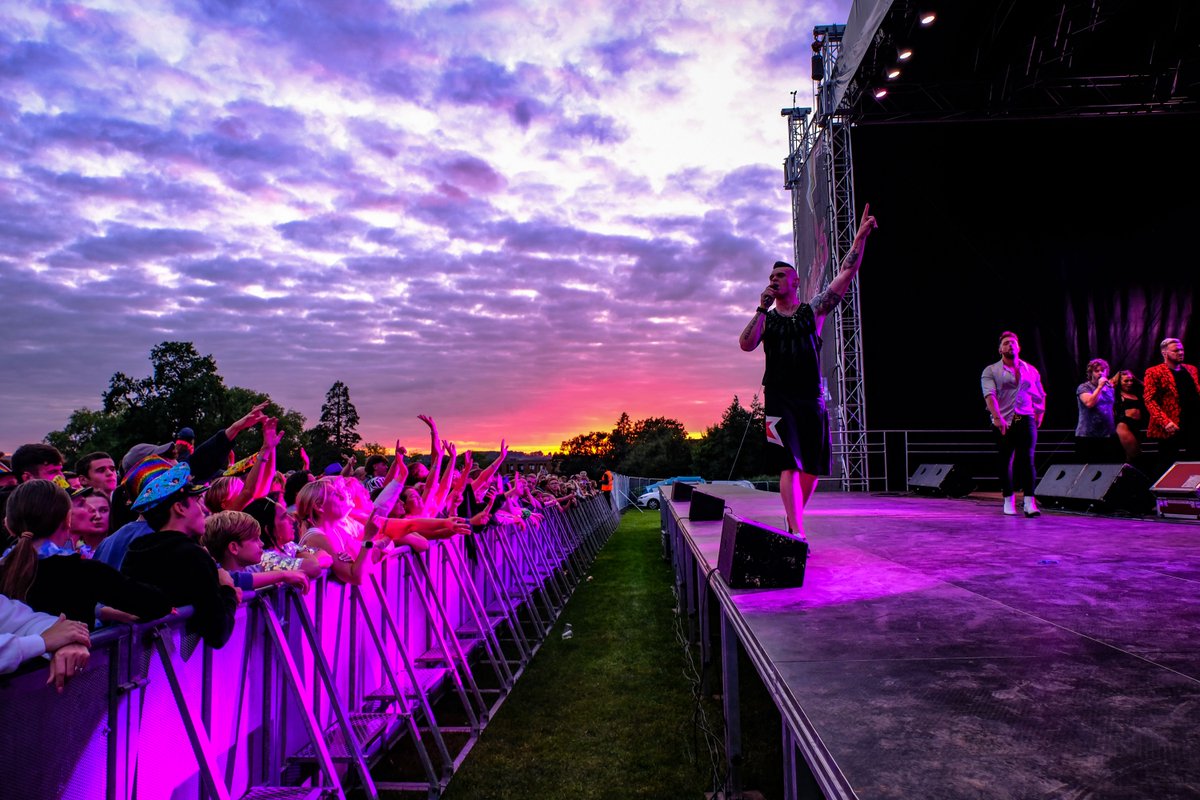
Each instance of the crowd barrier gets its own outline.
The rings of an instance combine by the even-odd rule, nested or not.
[[[600,495],[565,511],[549,509],[537,525],[501,527],[435,544],[420,556],[403,547],[389,554],[359,587],[321,578],[304,596],[291,589],[245,594],[233,639],[217,651],[183,631],[190,608],[159,622],[105,629],[94,635],[90,663],[60,694],[46,684],[46,664],[34,662],[0,680],[0,792],[4,797],[126,800],[345,797],[349,788],[370,798],[398,792],[437,798],[541,643],[592,559],[619,523],[615,509]]]

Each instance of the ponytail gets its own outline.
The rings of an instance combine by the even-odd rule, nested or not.
[[[19,536],[17,543],[0,564],[3,570],[0,574],[0,592],[13,600],[24,601],[36,576],[37,564],[37,554],[30,532],[26,531]]]
[[[17,544],[0,565],[4,568],[0,580],[0,592],[15,600],[24,601],[35,579],[38,561],[35,540],[44,539],[57,532],[67,519],[71,508],[71,499],[64,490],[49,481],[37,479],[20,484],[9,497],[6,508],[5,523],[10,532],[18,536]]]

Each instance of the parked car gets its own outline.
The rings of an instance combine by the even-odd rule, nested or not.
[[[659,509],[663,501],[662,489],[674,483],[682,482],[697,485],[701,484],[712,485],[736,485],[746,488],[755,489],[754,485],[746,480],[722,480],[706,481],[702,478],[690,476],[673,478],[658,482],[647,487],[643,494],[638,497],[635,502],[640,507],[651,509]]]
[[[656,510],[660,508],[662,500],[660,489],[656,488],[648,490],[636,499],[636,504],[640,507]]]
[[[636,504],[640,507],[651,509],[659,509],[663,499],[662,489],[676,483],[702,484],[706,482],[701,476],[678,476],[671,478],[665,479],[649,485],[636,500]]]

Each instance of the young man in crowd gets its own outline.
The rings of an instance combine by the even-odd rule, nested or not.
[[[21,445],[12,455],[12,469],[19,482],[37,479],[48,480],[54,482],[64,474],[64,461],[60,452],[54,446],[38,443]]]
[[[63,456],[54,446],[40,443],[23,444],[13,453],[11,461],[11,472],[16,478],[18,484],[35,479],[42,479],[57,483],[65,488],[67,484],[63,476]],[[3,519],[9,496],[15,488],[15,484],[0,488],[0,519]],[[15,540],[6,529],[0,526],[0,552],[6,550]]]
[[[108,453],[100,452],[93,452],[82,457],[77,461],[75,471],[79,476],[83,486],[91,488],[111,501],[112,495],[117,485],[118,476],[114,460]]]

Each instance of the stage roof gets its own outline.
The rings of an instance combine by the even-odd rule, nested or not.
[[[1164,0],[1152,3],[1111,0],[987,0],[920,2],[913,0],[856,0],[851,10],[831,88],[835,106],[857,124],[1150,113],[1197,113],[1200,109],[1200,3],[1195,0]],[[932,10],[937,16],[933,23],[923,27],[919,18]],[[912,59],[898,63],[898,50],[911,47]],[[887,81],[884,70],[898,65],[900,77]],[[886,97],[875,97],[878,88],[886,88]]]

